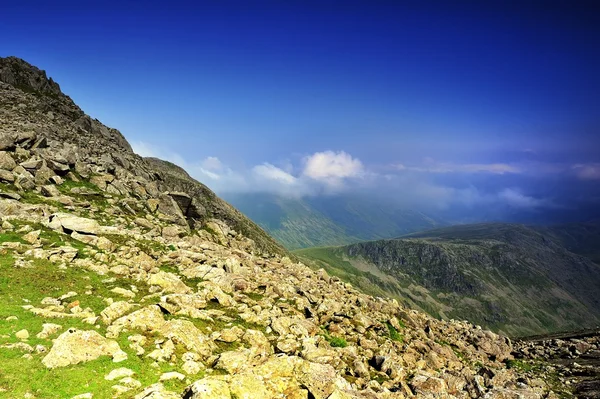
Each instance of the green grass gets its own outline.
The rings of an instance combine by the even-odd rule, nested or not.
[[[50,349],[52,345],[51,339],[71,327],[87,330],[95,330],[105,335],[104,325],[100,324],[100,328],[96,328],[77,319],[55,318],[41,318],[22,308],[23,305],[40,306],[40,301],[45,297],[50,296],[55,298],[74,290],[78,295],[69,300],[79,300],[82,308],[90,308],[98,315],[107,305],[102,298],[115,297],[110,291],[114,287],[130,288],[135,283],[139,290],[138,297],[148,294],[147,287],[137,282],[124,279],[120,279],[113,283],[105,282],[107,277],[75,267],[69,267],[64,271],[46,260],[32,260],[33,268],[14,268],[15,255],[5,250],[0,252],[0,344],[19,342],[13,334],[22,329],[27,329],[31,335],[27,343],[33,346],[40,344]],[[0,349],[0,388],[5,391],[0,393],[0,398],[9,398],[22,397],[28,392],[40,398],[68,398],[80,393],[93,392],[96,398],[112,397],[112,387],[117,381],[107,381],[102,377],[117,367],[127,367],[136,372],[135,377],[145,386],[157,382],[161,372],[177,370],[177,366],[161,363],[159,370],[150,366],[151,360],[136,355],[129,347],[126,335],[122,334],[118,340],[120,347],[128,353],[129,359],[117,364],[107,357],[102,357],[94,361],[49,371],[41,362],[45,354],[32,353],[33,359],[27,360],[22,357],[24,353],[17,349]],[[58,334],[47,339],[40,339],[35,336],[42,328],[42,324],[49,322],[62,325],[63,329]],[[177,380],[164,384],[179,393],[186,384]],[[5,321],[8,316],[16,316],[19,320]],[[123,398],[133,397],[135,391],[130,395],[124,394]],[[23,378],[25,369],[28,378]],[[92,294],[85,294],[90,289]]]
[[[343,348],[347,347],[348,343],[347,342],[344,338],[330,335],[330,334],[326,327],[325,326],[321,326],[322,332],[320,335],[324,337],[327,342],[333,347],[338,347]]]
[[[346,340],[344,338],[338,337],[330,336],[327,338],[326,336],[326,338],[332,347],[338,347],[343,348],[347,346],[348,345]]]
[[[0,243],[7,242],[16,242],[24,244],[27,243],[22,238],[21,239],[22,235],[18,233],[11,232],[7,232],[5,233],[0,233]]]
[[[350,283],[364,292],[373,296],[388,297],[395,297],[392,293],[395,288],[391,287],[388,289],[388,284],[373,274],[359,270],[349,262],[342,259],[339,252],[342,250],[335,247],[321,247],[317,248],[308,248],[294,251],[293,254],[299,257],[299,259],[313,269],[323,268],[330,276],[338,277],[342,280]]]
[[[391,323],[387,322],[386,323],[390,338],[394,341],[399,342],[403,342],[404,336],[397,331],[397,330]]]
[[[533,365],[523,360],[515,359],[507,359],[505,362],[507,368],[511,369],[515,369],[522,372],[529,372],[537,368]]]

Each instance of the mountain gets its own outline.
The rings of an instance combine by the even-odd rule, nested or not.
[[[4,145],[0,140],[0,149],[8,149],[16,143],[31,141],[30,136],[40,137],[36,147],[58,159],[56,163],[87,161],[92,166],[83,171],[84,175],[99,174],[99,175],[120,173],[125,176],[118,185],[108,181],[104,182],[114,194],[122,195],[131,190],[139,197],[145,198],[150,195],[159,196],[158,209],[170,220],[191,229],[203,229],[208,222],[215,220],[253,239],[258,250],[283,254],[285,250],[254,223],[211,191],[207,187],[193,179],[179,167],[164,161],[153,159],[144,159],[133,153],[130,145],[119,131],[105,126],[97,120],[88,116],[67,96],[61,92],[60,86],[39,69],[15,57],[0,58],[0,81],[5,82],[0,103],[2,107],[2,116],[0,123]],[[183,214],[173,206],[173,200],[186,205]],[[30,103],[20,103],[21,91],[29,94]],[[56,149],[49,145],[51,140],[63,144]],[[17,93],[14,88],[22,90]]]
[[[326,273],[295,262],[268,235],[176,165],[156,159],[144,159],[134,154],[123,135],[84,114],[43,71],[16,57],[0,58],[0,396],[8,398],[71,398],[198,399],[267,398],[364,399],[423,398],[548,398],[570,391],[563,378],[539,360],[513,360],[511,340],[463,321],[440,321],[389,299],[375,298]]]
[[[389,238],[408,233],[445,225],[443,221],[416,211],[404,209],[388,202],[357,195],[351,196],[337,195],[301,198],[289,198],[273,194],[257,193],[246,193],[242,194],[225,194],[226,199],[290,250],[309,247],[331,245],[340,245],[367,240]]]
[[[378,294],[391,296],[445,319],[466,319],[491,329],[516,336],[597,326],[600,322],[600,266],[589,259],[571,251],[579,250],[585,254],[592,248],[598,248],[598,228],[590,225],[543,227],[493,223],[455,226],[411,234],[397,239],[358,243],[341,247],[330,247],[301,250],[295,253],[324,265],[333,273],[337,273]]]

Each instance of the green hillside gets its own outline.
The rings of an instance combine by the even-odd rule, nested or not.
[[[223,197],[290,250],[318,246],[342,245],[361,241],[387,238],[444,225],[443,222],[416,211],[403,209],[391,204],[363,197],[334,196],[314,198],[291,198],[261,193],[227,195]]]
[[[384,294],[418,307],[437,317],[449,319],[465,319],[483,326],[515,336],[595,326],[600,322],[600,266],[588,259],[567,250],[555,228],[541,228],[507,224],[477,224],[438,229],[410,235],[399,239],[364,242],[341,247],[313,248],[296,251],[298,256],[347,280],[376,295]]]

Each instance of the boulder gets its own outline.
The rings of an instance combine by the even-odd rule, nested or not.
[[[80,217],[65,213],[55,213],[50,216],[48,224],[51,229],[58,230],[62,230],[67,233],[76,232],[84,234],[99,234],[101,227],[96,220]]]
[[[88,331],[78,330],[71,328],[57,338],[47,356],[41,362],[48,368],[63,367],[97,359],[101,356],[113,356],[121,352],[118,342],[107,339],[95,331],[91,330]]]
[[[12,183],[15,181],[15,177],[14,176],[11,172],[0,168],[0,181],[3,182]]]
[[[0,151],[0,169],[2,169],[10,171],[14,169],[17,165],[13,158],[12,157],[9,153],[4,151]]]
[[[8,150],[13,150],[15,147],[16,136],[14,134],[10,133],[9,133],[4,132],[0,133],[0,149],[1,151]]]
[[[216,347],[213,341],[211,340],[205,335],[191,322],[186,320],[174,319],[164,323],[158,331],[163,336],[170,339],[174,342],[183,345],[188,350],[199,354],[205,357],[210,356]]]
[[[150,275],[148,282],[149,285],[153,285],[161,287],[165,292],[179,294],[183,294],[191,292],[190,288],[184,284],[178,276],[172,273],[160,271],[160,272]]]
[[[212,377],[207,377],[190,384],[184,391],[182,397],[184,399],[231,399],[231,393],[228,384],[223,380]]]
[[[102,320],[104,324],[110,324],[114,320],[126,314],[131,311],[135,306],[125,301],[119,301],[113,303],[102,311],[100,315]]]

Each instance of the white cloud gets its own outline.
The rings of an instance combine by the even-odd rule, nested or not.
[[[210,156],[206,158],[201,162],[201,165],[205,170],[218,171],[222,169],[223,165],[219,158]]]
[[[509,205],[518,208],[524,208],[533,209],[542,207],[546,207],[551,205],[548,200],[535,198],[524,194],[518,189],[506,188],[498,193],[498,197]]]
[[[305,165],[303,175],[320,182],[324,183],[332,188],[341,188],[344,179],[360,177],[364,174],[364,167],[362,163],[359,159],[355,158],[343,151],[338,152],[328,151],[315,153],[305,158]]]
[[[493,174],[522,173],[521,169],[517,166],[503,163],[479,164],[464,164],[444,163],[436,162],[430,158],[426,158],[424,164],[420,166],[407,166],[403,164],[394,164],[393,167],[397,170],[403,171],[404,170],[427,173],[488,173]]]
[[[584,180],[600,180],[600,163],[591,163],[587,164],[577,164],[572,166],[572,169],[578,178]]]
[[[217,180],[221,179],[221,176],[218,174],[210,171],[203,168],[198,168],[199,172],[213,180]]]
[[[300,165],[287,162],[277,166],[267,162],[244,169],[233,169],[217,157],[209,156],[195,162],[188,162],[179,154],[141,142],[133,144],[134,151],[143,156],[153,156],[170,161],[184,168],[190,175],[220,194],[229,193],[258,192],[271,193],[287,197],[303,197],[344,192],[384,197],[401,207],[409,209],[432,210],[451,209],[455,206],[472,208],[504,204],[515,208],[535,210],[546,207],[555,207],[552,201],[533,197],[523,193],[519,188],[497,188],[485,191],[476,186],[454,187],[444,176],[451,173],[487,173],[497,175],[508,173],[529,173],[529,167],[499,163],[483,164],[464,164],[442,163],[426,158],[418,167],[398,164],[380,174],[366,168],[360,160],[343,151],[336,152],[332,151],[317,152],[304,158]],[[600,179],[600,164],[580,164],[572,166],[572,172],[582,179]]]
[[[292,185],[297,183],[297,178],[293,176],[285,171],[273,165],[268,163],[263,163],[265,164],[255,166],[253,169],[253,173],[260,178],[264,178],[270,180],[282,183],[288,185]]]
[[[149,144],[144,142],[138,141],[139,142],[135,142],[131,143],[132,148],[135,153],[143,157],[157,157],[157,152],[155,147]]]

